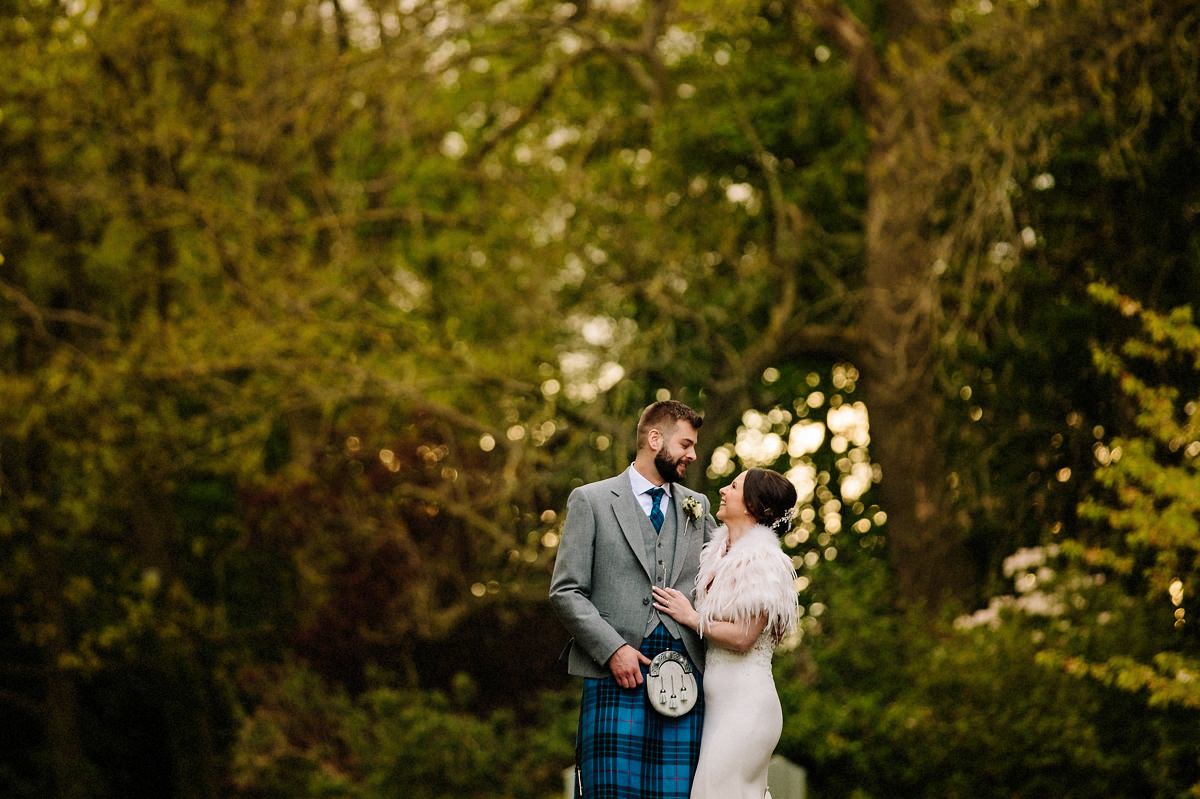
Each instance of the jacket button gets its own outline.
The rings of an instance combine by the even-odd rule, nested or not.
[[[643,598],[642,602],[643,602],[644,607],[645,606],[650,604],[650,599],[648,598]]]

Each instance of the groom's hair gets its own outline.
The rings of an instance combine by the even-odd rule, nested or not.
[[[653,403],[642,411],[637,427],[637,449],[640,450],[647,445],[649,430],[657,428],[665,437],[669,437],[675,426],[679,421],[687,421],[697,430],[703,425],[703,418],[695,411],[684,403],[674,400],[667,400]]]

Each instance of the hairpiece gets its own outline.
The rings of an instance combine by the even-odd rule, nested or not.
[[[793,507],[787,511],[769,526],[771,530],[779,530],[789,524],[796,514],[796,508]]]

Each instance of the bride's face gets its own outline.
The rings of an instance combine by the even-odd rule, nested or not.
[[[723,522],[749,515],[743,500],[743,488],[746,472],[741,472],[730,484],[719,491],[720,503],[715,516]]]

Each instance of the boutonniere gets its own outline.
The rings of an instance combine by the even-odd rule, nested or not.
[[[683,499],[682,507],[686,515],[690,521],[698,521],[703,512],[701,504],[694,496],[688,496]]]

